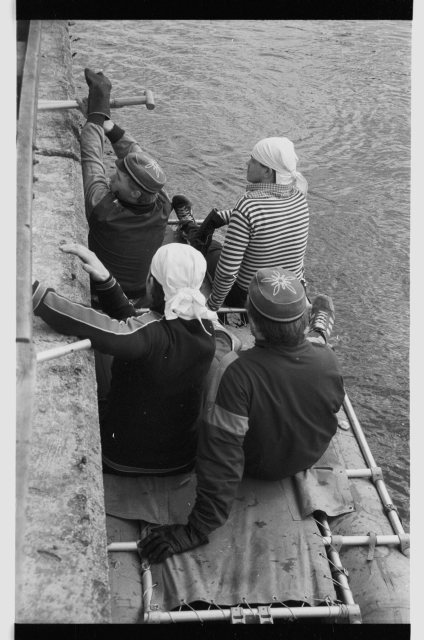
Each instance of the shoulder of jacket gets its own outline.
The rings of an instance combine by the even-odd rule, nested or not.
[[[163,315],[155,311],[151,310],[149,310],[137,316],[136,316],[140,323],[141,324],[145,326],[156,322],[160,322],[164,317]]]

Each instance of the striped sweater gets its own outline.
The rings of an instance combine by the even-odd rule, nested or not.
[[[309,210],[305,197],[295,187],[261,183],[248,185],[246,193],[237,202],[233,209],[217,212],[229,226],[215,274],[213,289],[208,301],[208,306],[214,310],[220,308],[235,281],[242,289],[247,290],[251,279],[258,269],[279,266],[292,271],[299,278],[303,278],[303,262],[307,243],[309,223]]]

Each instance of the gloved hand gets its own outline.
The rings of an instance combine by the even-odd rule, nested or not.
[[[203,222],[196,233],[190,238],[190,245],[194,248],[198,250],[204,255],[205,255],[211,243],[215,229],[225,225],[225,222],[218,213],[218,211],[215,207],[208,215]]]
[[[141,557],[147,557],[150,564],[162,562],[169,557],[175,554],[181,553],[205,544],[209,542],[208,537],[201,534],[190,524],[184,525],[176,524],[174,525],[166,525],[158,527],[144,539],[137,542],[138,551]]]
[[[88,106],[88,115],[95,113],[101,113],[110,119],[110,94],[112,85],[109,79],[101,72],[96,73],[92,70],[86,67],[85,72],[86,81],[89,87]]]

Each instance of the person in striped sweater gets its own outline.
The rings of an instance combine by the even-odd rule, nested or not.
[[[202,252],[208,262],[208,272],[213,280],[212,290],[206,305],[213,311],[224,305],[236,307],[244,306],[250,281],[254,273],[261,268],[280,267],[292,271],[306,287],[304,276],[304,257],[307,244],[309,224],[309,211],[306,199],[307,191],[307,180],[295,169],[298,159],[291,141],[283,137],[265,138],[256,144],[247,165],[247,180],[246,193],[239,198],[233,209],[221,210],[213,209],[201,225],[197,227],[191,212],[191,202],[184,196],[178,195],[173,198],[173,207],[182,223],[180,229],[190,244]],[[223,246],[212,238],[215,229],[228,224],[228,228]]]

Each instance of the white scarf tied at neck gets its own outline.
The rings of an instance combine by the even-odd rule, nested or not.
[[[253,158],[262,164],[275,170],[276,172],[276,183],[286,185],[294,183],[297,189],[302,192],[305,197],[307,196],[308,184],[306,180],[301,173],[296,171],[296,165],[298,158],[294,150],[294,145],[288,138],[282,137],[270,137],[262,140],[255,145],[251,153]]]
[[[202,254],[191,246],[178,243],[170,243],[159,248],[152,259],[150,272],[163,287],[165,300],[165,319],[170,320],[180,318],[184,320],[198,319],[207,334],[208,333],[200,319],[217,320],[217,314],[206,307],[206,300],[200,290],[206,271],[206,261]]]

